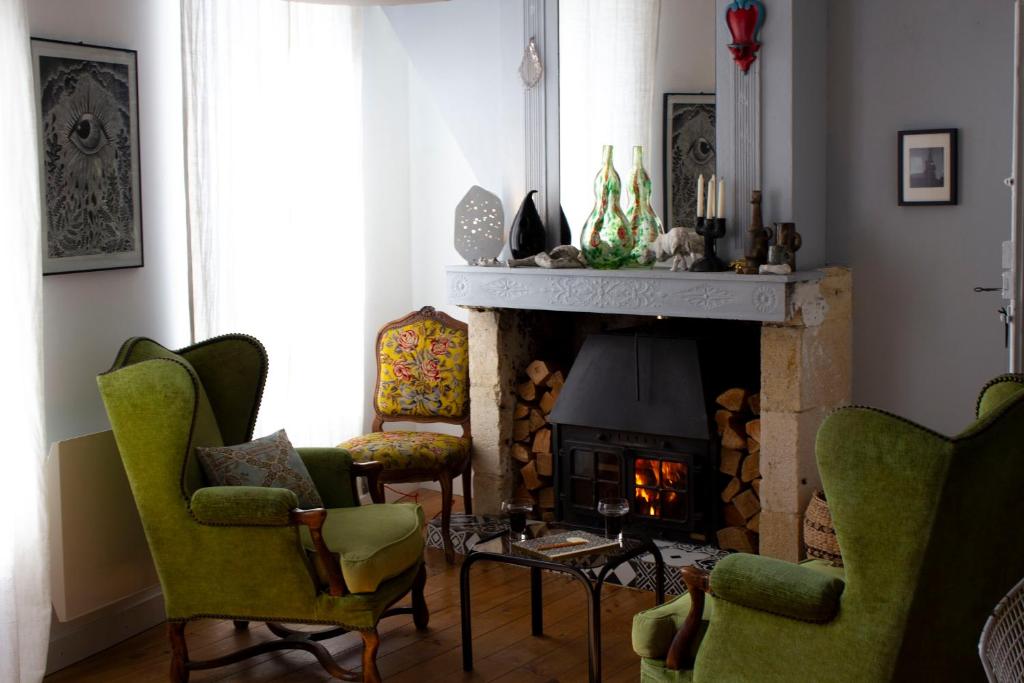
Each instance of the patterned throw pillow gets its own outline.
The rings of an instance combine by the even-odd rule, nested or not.
[[[233,486],[252,486],[282,488],[289,489],[297,495],[300,507],[306,509],[323,507],[323,503],[307,470],[299,455],[290,442],[284,430],[279,430],[273,434],[242,444],[220,447],[198,447],[196,452],[210,485]]]

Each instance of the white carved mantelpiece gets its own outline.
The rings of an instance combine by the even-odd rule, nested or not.
[[[852,360],[852,287],[850,270],[835,267],[783,276],[745,276],[728,273],[704,274],[655,270],[622,270],[618,271],[519,269],[455,266],[447,268],[448,302],[470,308],[469,331],[475,506],[480,513],[496,512],[501,500],[512,495],[515,478],[510,450],[516,380],[532,358],[530,349],[536,317],[526,311],[548,311],[619,316],[651,316],[760,321],[761,475],[760,553],[795,561],[802,555],[802,513],[815,488],[821,487],[814,454],[814,437],[826,413],[850,401]]]
[[[763,322],[785,322],[792,308],[793,284],[799,282],[817,282],[824,276],[822,271],[799,272],[783,276],[776,275],[750,276],[727,273],[672,272],[664,269],[603,271],[586,269],[560,269],[450,266],[446,270],[449,303],[472,308],[504,308],[577,312],[758,321]]]

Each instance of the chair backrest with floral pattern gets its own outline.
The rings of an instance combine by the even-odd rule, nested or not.
[[[384,421],[444,422],[463,425],[464,434],[469,435],[468,328],[466,324],[428,306],[399,319],[389,322],[380,329],[377,339],[377,379],[374,398],[375,417],[372,430],[380,431]]]

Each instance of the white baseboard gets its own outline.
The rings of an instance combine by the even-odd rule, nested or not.
[[[142,632],[164,621],[165,615],[162,593],[157,586],[87,616],[68,622],[59,622],[54,616],[52,624],[46,674],[53,673]]]

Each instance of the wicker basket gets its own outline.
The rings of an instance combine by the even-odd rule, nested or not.
[[[843,562],[828,504],[823,491],[815,491],[805,513],[803,528],[806,551],[808,557],[826,560],[834,566],[843,567]]]

